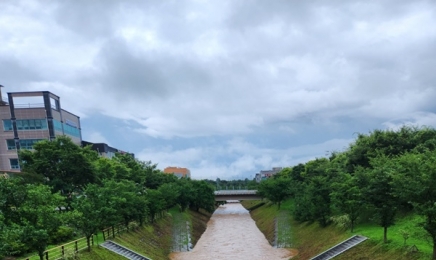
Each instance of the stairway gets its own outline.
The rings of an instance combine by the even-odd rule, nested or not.
[[[313,260],[326,260],[331,259],[336,256],[351,248],[364,241],[368,238],[358,235],[356,235],[336,245],[316,256],[310,259]]]
[[[108,240],[100,245],[101,246],[107,249],[125,257],[132,260],[152,260],[139,254],[133,251],[114,242],[109,240]]]

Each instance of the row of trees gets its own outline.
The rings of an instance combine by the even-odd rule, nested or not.
[[[384,241],[387,242],[387,232],[389,227],[395,224],[395,220],[398,212],[413,213],[422,216],[422,221],[420,225],[426,232],[433,243],[433,260],[436,258],[436,130],[428,128],[403,127],[397,131],[389,130],[377,130],[367,134],[359,134],[355,142],[350,145],[344,152],[333,152],[329,158],[320,158],[285,169],[274,178],[260,183],[259,192],[270,200],[279,204],[286,198],[292,196],[295,202],[293,214],[296,219],[302,221],[317,221],[323,226],[329,225],[332,220],[345,219],[352,231],[357,221],[361,220],[370,221],[376,221],[384,230]]]
[[[68,137],[59,137],[52,141],[43,141],[35,144],[33,151],[24,150],[19,153],[23,172],[19,178],[0,179],[0,255],[17,255],[36,250],[43,260],[43,253],[48,245],[69,238],[75,233],[86,236],[89,245],[90,237],[99,230],[122,222],[127,226],[132,220],[141,225],[146,221],[154,222],[156,215],[169,208],[178,205],[182,211],[189,207],[198,210],[202,208],[209,211],[214,211],[214,187],[204,181],[198,181],[184,178],[179,179],[173,175],[165,174],[159,171],[154,164],[137,160],[127,154],[118,154],[111,159],[98,156],[95,151],[75,145]]]

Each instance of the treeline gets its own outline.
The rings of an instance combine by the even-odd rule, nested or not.
[[[37,251],[41,260],[48,245],[65,241],[77,235],[85,235],[89,244],[91,236],[103,228],[123,223],[127,226],[133,221],[141,225],[146,221],[153,222],[157,214],[176,205],[183,211],[189,207],[197,211],[201,208],[211,212],[214,210],[214,188],[206,182],[183,178],[179,180],[175,175],[161,173],[154,164],[137,160],[127,154],[117,154],[112,158],[99,157],[97,153],[88,147],[83,148],[76,145],[67,137],[59,137],[52,141],[42,141],[35,144],[33,151],[23,149],[19,154],[22,172],[13,178],[0,178],[0,256],[17,256]]]
[[[388,242],[388,228],[395,224],[396,215],[400,212],[420,215],[423,219],[416,228],[423,228],[433,244],[433,259],[436,259],[436,130],[429,128],[403,127],[397,131],[389,130],[376,130],[368,134],[359,134],[356,140],[344,152],[334,152],[327,158],[318,158],[309,162],[284,169],[273,178],[260,183],[258,190],[262,195],[280,206],[280,202],[289,197],[293,198],[295,202],[293,213],[295,219],[301,221],[317,221],[321,226],[326,226],[333,222],[349,227],[352,231],[358,221],[374,221],[384,229],[384,242]]]
[[[223,180],[219,178],[215,179],[217,180],[204,180],[206,181],[213,186],[217,190],[256,190],[258,185],[258,183],[254,180],[256,179],[249,180],[248,178],[235,180]]]

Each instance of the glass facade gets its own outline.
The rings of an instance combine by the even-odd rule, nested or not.
[[[20,120],[16,120],[17,130],[48,130],[47,119],[22,119]],[[67,123],[62,124],[59,120],[53,120],[53,123],[55,131],[63,132],[68,135],[80,138],[80,129],[70,124],[65,124]],[[12,120],[8,119],[3,120],[3,125],[4,131],[13,131]]]
[[[46,119],[23,119],[21,120],[16,120],[17,130],[44,130],[48,129],[47,123]],[[4,131],[13,131],[13,127],[12,122],[10,119],[4,119],[3,122]]]
[[[57,120],[53,120],[54,128],[57,131],[62,132],[62,127],[63,125],[63,130],[66,136],[67,135],[68,135],[80,138],[80,130],[76,127],[75,127],[70,124],[64,123],[62,124],[61,122]]]
[[[44,139],[20,139],[19,141],[21,150],[22,149],[33,149],[34,144],[42,140],[46,140]],[[14,150],[16,149],[15,140],[13,139],[8,139],[7,141],[6,139],[8,150]]]

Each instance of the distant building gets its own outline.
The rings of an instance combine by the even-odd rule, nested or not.
[[[99,155],[103,157],[110,158],[114,157],[116,153],[124,154],[128,154],[132,156],[134,159],[134,155],[133,153],[129,153],[124,151],[110,146],[105,143],[93,143],[86,141],[82,141],[82,145],[83,147],[87,146],[91,146],[91,149],[97,151]]]
[[[179,178],[186,177],[186,178],[190,178],[191,177],[190,170],[186,168],[176,167],[170,167],[172,166],[165,168],[163,172],[167,174],[173,174]]]
[[[33,149],[33,145],[40,140],[52,140],[61,135],[65,135],[71,138],[74,143],[80,145],[82,141],[80,119],[79,117],[61,108],[60,98],[54,94],[47,91],[21,92],[8,93],[8,100],[3,100],[0,87],[0,116],[3,126],[0,132],[0,171],[6,171],[20,172],[18,153],[19,149]]]
[[[261,182],[263,180],[270,178],[279,172],[284,168],[281,167],[273,167],[272,170],[261,170],[258,174],[257,172],[255,178],[256,182]]]

